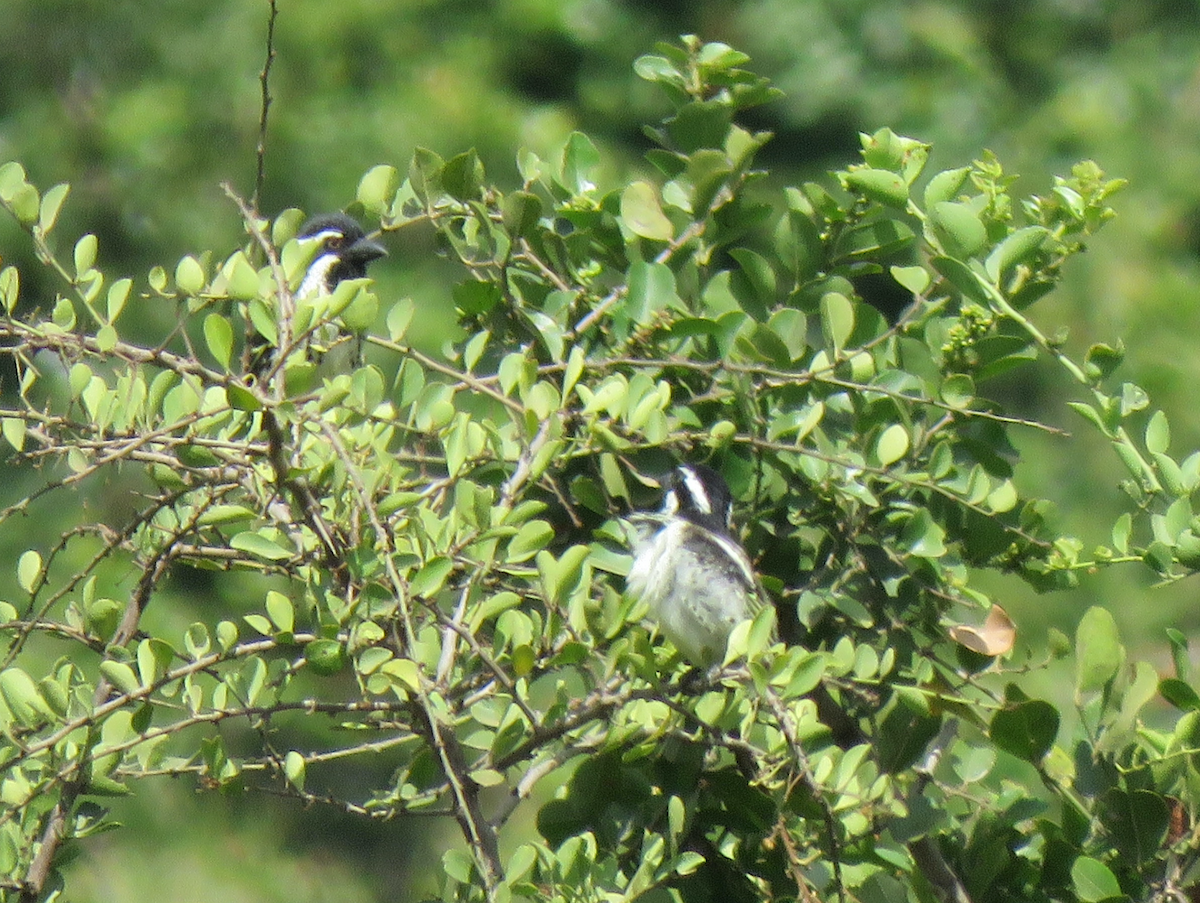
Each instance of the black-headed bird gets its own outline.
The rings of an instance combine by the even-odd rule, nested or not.
[[[317,249],[294,295],[294,304],[334,292],[340,281],[366,277],[369,263],[387,254],[383,247],[368,237],[362,227],[353,217],[341,212],[314,216],[302,225],[296,237],[317,242]],[[328,322],[318,326],[309,333],[302,344],[307,358],[331,375],[352,370],[362,364],[362,336],[341,327],[335,322]],[[272,362],[267,340],[256,334],[252,340],[249,371],[260,377],[267,371]]]
[[[732,494],[722,475],[707,465],[684,463],[675,468],[660,514],[639,514],[630,519],[637,534],[631,546],[635,557],[627,579],[627,592],[645,599],[664,634],[691,664],[707,668],[722,662],[731,633],[737,624],[754,616],[763,605],[748,555],[732,531]]]

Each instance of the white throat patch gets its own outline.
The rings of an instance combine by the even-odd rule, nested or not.
[[[339,260],[338,255],[326,252],[315,258],[296,293],[297,300],[316,295],[325,290],[329,274]],[[328,233],[319,233],[323,236]]]

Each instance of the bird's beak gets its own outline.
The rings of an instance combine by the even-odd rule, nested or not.
[[[366,263],[387,255],[387,251],[382,245],[365,237],[353,243],[343,252],[343,256]]]

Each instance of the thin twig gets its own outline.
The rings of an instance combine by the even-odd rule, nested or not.
[[[261,89],[261,99],[258,138],[256,148],[256,168],[255,187],[249,204],[253,211],[258,212],[265,180],[265,160],[269,110],[272,100],[269,89],[269,77],[271,68],[276,55],[274,47],[274,36],[278,10],[276,0],[269,0],[269,13],[266,40],[266,58],[259,78]]]

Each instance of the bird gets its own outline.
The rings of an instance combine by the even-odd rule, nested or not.
[[[317,250],[293,296],[295,302],[306,301],[324,294],[332,294],[342,280],[366,277],[369,263],[387,254],[386,249],[368,237],[359,222],[347,214],[338,212],[313,216],[303,223],[297,234],[297,239],[308,239],[318,243]],[[333,323],[317,325],[302,343],[307,358],[331,375],[352,370],[362,364],[362,338]],[[250,371],[260,378],[272,364],[268,340],[256,332],[251,338]]]
[[[296,293],[297,300],[322,292],[331,293],[342,280],[366,277],[368,264],[388,253],[385,248],[367,237],[361,225],[352,217],[342,212],[314,216],[302,224],[296,238],[320,241],[319,249]]]
[[[331,213],[312,217],[304,223],[297,234],[298,238],[319,241],[319,248],[296,293],[297,301],[333,292],[341,281],[366,277],[368,264],[388,253],[382,246],[368,238],[361,226],[355,219],[344,213]],[[307,344],[308,358],[319,364],[340,342],[345,348],[327,368],[334,373],[347,371],[362,364],[362,337],[344,332],[330,322],[317,329]]]
[[[682,463],[673,470],[661,513],[631,516],[634,533],[631,545],[634,558],[626,583],[628,593],[645,599],[664,634],[691,665],[707,669],[722,662],[730,636],[736,625],[754,616],[763,605],[749,555],[732,531],[732,494],[722,474],[705,464]]]

